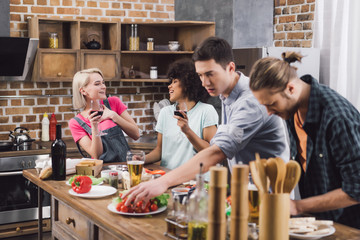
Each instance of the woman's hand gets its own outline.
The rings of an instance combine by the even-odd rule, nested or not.
[[[98,127],[98,123],[99,124],[101,120],[101,116],[96,114],[98,113],[96,112],[91,113],[92,109],[90,109],[89,112],[89,114],[87,118],[89,119],[91,126],[91,128],[95,128],[97,131]]]
[[[116,116],[114,115],[118,115],[117,113],[111,110],[104,105],[103,104],[103,109],[104,109],[102,117],[101,121],[102,119],[102,121],[108,119],[112,119]]]
[[[180,117],[176,115],[174,115],[174,119],[175,117],[178,121],[177,120],[177,125],[180,127],[181,131],[185,134],[190,130],[191,130],[188,124],[188,119],[187,115],[184,111],[180,110],[179,112],[181,113],[183,117]]]

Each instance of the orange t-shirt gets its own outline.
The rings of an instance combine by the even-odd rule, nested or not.
[[[302,168],[303,168],[304,172],[306,171],[306,153],[307,139],[307,135],[305,131],[302,126],[302,124],[300,121],[298,113],[297,112],[294,116],[294,122],[295,128],[299,141],[297,144],[298,156],[300,160]]]

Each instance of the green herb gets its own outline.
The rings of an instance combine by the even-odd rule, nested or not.
[[[168,200],[166,200],[170,198],[170,195],[166,193],[162,193],[164,194],[158,196],[152,199],[158,200],[156,201],[158,202],[157,205],[159,208],[161,208],[159,207],[167,206],[168,202]]]

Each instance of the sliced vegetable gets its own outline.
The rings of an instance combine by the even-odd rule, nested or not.
[[[79,193],[86,193],[90,191],[92,186],[92,181],[90,177],[86,176],[77,176],[72,183],[72,188],[74,192]]]

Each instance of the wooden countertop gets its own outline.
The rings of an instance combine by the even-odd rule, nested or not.
[[[89,219],[97,225],[110,232],[120,239],[170,239],[163,235],[166,230],[166,223],[164,219],[167,215],[168,209],[162,213],[154,215],[150,215],[153,217],[131,217],[113,213],[108,210],[107,207],[112,201],[116,194],[107,197],[96,199],[90,199],[77,197],[73,196],[68,193],[70,186],[66,185],[66,181],[40,180],[35,169],[23,170],[23,176],[35,184],[64,203],[68,205]],[[165,169],[157,165],[147,165],[146,168],[157,169]],[[71,175],[66,177],[68,180]]]
[[[51,147],[52,141],[45,142],[39,141],[35,141],[30,150],[18,151],[14,151],[0,152],[0,157],[9,157],[29,155],[36,155],[51,154]],[[157,143],[155,135],[151,134],[141,136],[136,142],[128,137],[126,138],[131,149],[141,149],[145,150],[150,151],[155,148]],[[81,158],[81,156],[73,139],[72,138],[68,139],[63,139],[66,144],[67,148],[67,153],[71,155],[68,157],[74,157],[70,154],[77,155]]]
[[[89,199],[74,197],[67,192],[71,188],[63,181],[45,180],[47,181],[40,180],[35,169],[23,170],[23,176],[61,201],[67,204],[88,218],[96,224],[101,227],[122,239],[169,239],[162,234],[166,231],[166,223],[164,220],[170,210],[170,204],[165,212],[149,217],[134,217],[124,216],[110,212],[107,207],[116,195],[98,199]],[[349,227],[338,223],[333,223],[336,231],[333,235],[323,238],[325,240],[354,240],[360,238],[360,230]],[[163,169],[160,165],[147,165],[147,168],[156,169]],[[67,176],[67,180],[71,176]]]

